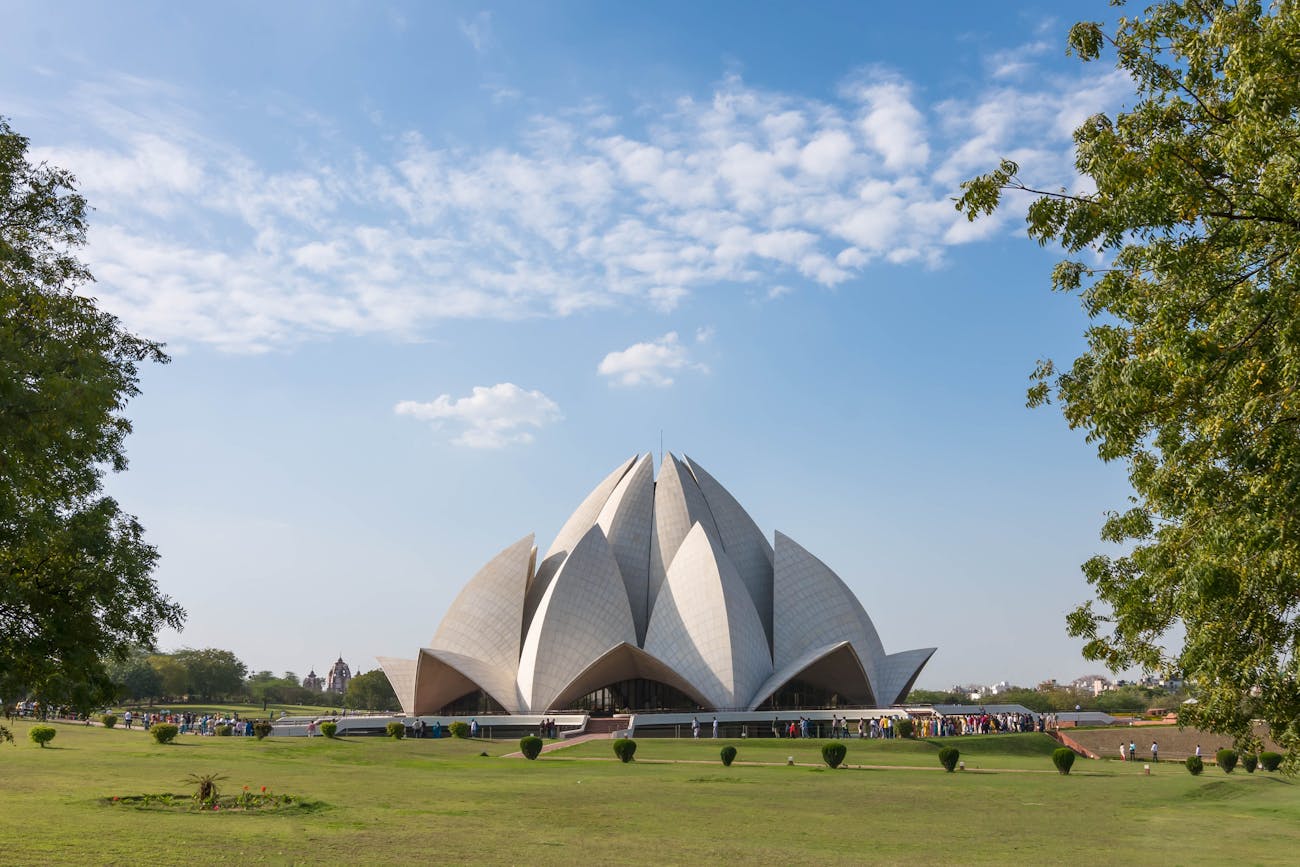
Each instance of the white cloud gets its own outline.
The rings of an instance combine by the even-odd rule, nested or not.
[[[462,34],[472,46],[476,52],[481,53],[486,51],[491,41],[492,35],[492,12],[484,10],[479,12],[470,20],[460,19],[458,23]]]
[[[435,429],[448,425],[460,431],[451,442],[473,448],[500,448],[508,445],[529,443],[534,439],[530,429],[539,429],[562,419],[563,415],[555,402],[538,390],[527,391],[512,383],[501,383],[493,386],[475,386],[470,396],[454,399],[448,394],[442,394],[430,402],[402,401],[395,405],[395,413],[433,423]]]
[[[412,131],[371,152],[345,144],[338,156],[305,148],[303,158],[278,169],[261,165],[229,141],[201,134],[205,121],[174,88],[122,76],[81,88],[69,107],[71,140],[33,155],[75,171],[95,212],[86,259],[97,277],[95,295],[133,328],[180,348],[196,342],[235,352],[258,352],[342,333],[418,338],[442,321],[470,318],[516,319],[630,306],[668,313],[703,291],[745,286],[751,295],[842,285],[873,267],[914,263],[934,268],[947,246],[979,241],[1016,219],[1009,210],[972,225],[951,207],[959,182],[1009,157],[1021,162],[1026,178],[1073,179],[1071,129],[1088,114],[1114,104],[1131,85],[1117,74],[1086,67],[1074,78],[1025,77],[1025,86],[989,77],[981,88],[925,105],[911,81],[879,68],[854,75],[831,102],[751,87],[735,76],[721,81],[709,99],[680,98],[666,106],[646,106],[654,119],[640,131],[594,104],[526,120],[515,138],[490,147],[436,146]],[[286,114],[319,142],[325,148],[322,119]],[[489,39],[490,16],[466,22],[466,38]]]
[[[672,373],[687,369],[707,371],[706,366],[692,362],[689,351],[680,341],[676,332],[670,332],[657,340],[637,343],[625,349],[608,353],[600,362],[597,369],[600,375],[610,377],[614,385],[668,387],[674,383]],[[711,329],[702,329],[697,335],[697,342],[707,341],[712,333]]]

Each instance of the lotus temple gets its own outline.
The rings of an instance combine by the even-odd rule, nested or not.
[[[887,653],[866,610],[833,570],[780,531],[771,542],[727,489],[690,457],[665,456],[656,479],[651,454],[629,458],[607,476],[570,516],[542,558],[531,534],[502,549],[463,587],[428,644],[412,659],[379,659],[408,716],[533,715],[552,713],[683,712],[766,712],[808,708],[887,708],[902,701],[935,648]]]

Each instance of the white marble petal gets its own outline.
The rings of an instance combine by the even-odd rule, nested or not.
[[[812,649],[845,640],[851,642],[879,700],[877,667],[886,655],[874,626],[856,596],[831,569],[784,534],[777,532],[774,556],[774,620],[773,649],[775,669],[782,670]]]
[[[649,566],[654,498],[653,460],[651,454],[644,454],[623,478],[608,499],[597,520],[609,542],[625,585],[637,630],[638,643],[643,642],[649,618]]]
[[[521,706],[516,688],[513,667],[508,670],[469,656],[441,649],[422,648],[417,664],[414,712],[419,715],[434,714],[447,704],[477,689],[489,694],[509,713],[521,713]]]
[[[748,709],[755,710],[790,681],[797,678],[810,681],[832,692],[838,693],[843,701],[853,705],[870,706],[877,704],[866,675],[851,642],[845,640],[829,645],[813,648],[774,673],[752,696]]]
[[[601,528],[593,525],[568,555],[540,601],[525,639],[518,670],[517,685],[524,705],[529,712],[544,712],[569,682],[613,647],[622,643],[636,644],[636,630],[626,591],[615,559]]]
[[[566,556],[595,523],[610,496],[636,460],[634,455],[610,473],[584,500],[565,522],[537,569],[534,578],[529,582],[524,605],[524,627],[525,633],[538,605]]]
[[[649,577],[649,593],[651,616],[658,595],[675,555],[693,526],[699,522],[715,539],[720,538],[708,505],[693,476],[670,453],[665,456],[654,490],[654,516],[651,540]]]
[[[735,709],[747,706],[752,696],[773,672],[765,631],[742,580],[719,543],[702,524],[696,523],[676,552],[650,620],[646,638],[645,650],[671,667],[706,694],[713,709]]]
[[[696,480],[714,519],[723,548],[734,565],[748,590],[765,628],[770,648],[773,622],[773,590],[774,574],[772,546],[752,518],[729,492],[695,461],[687,455],[684,460]]]
[[[417,660],[386,657],[377,657],[378,662],[396,694],[403,712],[408,715],[414,715]]]
[[[481,569],[460,592],[441,622],[429,646],[477,659],[489,665],[513,672],[519,659],[524,595],[534,550],[532,533],[500,552]]]
[[[934,653],[937,648],[921,648],[888,655],[877,667],[878,689],[877,695],[882,706],[902,703],[922,670]]]

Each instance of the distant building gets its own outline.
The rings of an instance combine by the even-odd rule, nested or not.
[[[341,695],[345,693],[352,675],[349,667],[340,656],[331,668],[326,681],[325,690]]]
[[[303,680],[302,685],[304,688],[316,691],[321,691],[324,687],[324,680],[315,673],[313,668]]]

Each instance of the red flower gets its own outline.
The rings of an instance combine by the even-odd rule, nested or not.
[[[266,786],[262,786],[261,789],[262,793],[265,793],[267,789],[267,787]]]

